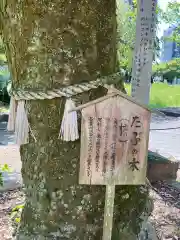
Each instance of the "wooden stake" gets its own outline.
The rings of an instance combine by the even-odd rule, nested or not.
[[[111,240],[112,236],[113,217],[114,204],[115,192],[115,185],[107,185],[106,188],[105,204],[104,217],[103,235],[103,240]]]
[[[103,234],[103,240],[111,240],[112,236],[113,218],[114,203],[115,193],[115,185],[106,185],[105,205],[104,213],[104,217]],[[111,86],[108,90],[107,96],[108,95],[113,94],[113,86]]]

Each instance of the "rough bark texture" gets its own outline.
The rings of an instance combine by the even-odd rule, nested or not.
[[[106,75],[114,72],[116,63],[116,23],[115,0],[80,0],[76,1],[70,0],[26,0],[9,0],[1,1],[1,16],[4,39],[6,44],[8,58],[13,78],[13,84],[14,88],[33,89],[44,89],[77,83],[83,80],[92,80],[98,75]],[[41,101],[27,101],[28,117],[31,128],[38,142],[30,138],[30,143],[21,147],[22,167],[23,180],[26,187],[26,201],[17,238],[19,240],[69,239],[78,240],[100,240],[102,236],[105,188],[101,186],[79,186],[78,180],[80,142],[66,143],[57,140],[64,106],[64,99],[56,99]],[[146,211],[147,189],[142,187],[118,186],[116,192],[114,218],[113,240],[120,239],[135,239],[141,225],[140,215]],[[83,103],[103,95],[107,92],[103,88],[99,88],[90,92],[78,95],[74,100],[78,103]]]

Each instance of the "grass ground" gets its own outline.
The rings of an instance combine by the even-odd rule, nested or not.
[[[7,113],[9,109],[5,107],[1,107],[0,105],[0,113]]]
[[[9,108],[8,104],[4,104],[3,101],[2,103],[0,99],[0,114],[5,113],[7,113],[9,110]]]
[[[165,83],[154,83],[152,85],[150,97],[150,106],[155,108],[172,107],[180,107],[180,86],[178,85],[169,85]],[[129,95],[131,91],[131,86],[130,84],[126,84],[125,86],[128,93]]]

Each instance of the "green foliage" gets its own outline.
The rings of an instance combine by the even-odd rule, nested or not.
[[[118,63],[120,68],[126,70],[124,71],[130,72],[132,67],[132,58],[135,39],[136,24],[137,10],[137,0],[133,0],[133,7],[129,6],[124,0],[118,0],[117,3],[117,11],[118,33]],[[164,11],[157,6],[156,14],[157,12],[156,29],[161,20],[171,25],[175,24],[177,27],[170,38],[170,40],[173,40],[180,44],[180,3],[175,1],[176,2],[169,2],[166,11]],[[154,74],[160,74],[169,81],[172,81],[173,78],[179,76],[179,61],[176,60],[175,62],[171,62],[154,66],[153,69]],[[154,59],[159,56],[160,48],[160,40],[156,35],[154,45]]]
[[[18,205],[12,209],[12,213],[20,211],[24,208],[24,204],[20,205]]]
[[[10,172],[10,169],[7,164],[3,164],[5,165],[0,165],[0,186],[3,186],[3,179],[2,172]]]
[[[156,76],[163,76],[163,78],[168,80],[170,83],[175,77],[180,78],[180,59],[178,58],[176,59],[174,59],[168,62],[164,62],[159,64],[153,65],[153,75]]]
[[[120,68],[121,68],[129,72],[131,71],[132,66],[132,62],[133,52],[135,41],[136,28],[137,8],[137,0],[133,0],[133,7],[131,6],[123,0],[118,0],[117,3],[117,18],[118,28],[117,26],[118,34],[118,59]],[[154,45],[154,58],[159,55],[160,45],[160,41],[158,37],[156,35]],[[161,12],[159,8],[157,8],[157,15],[160,11]],[[158,22],[158,18],[157,17],[156,25],[157,27]]]
[[[9,98],[8,93],[9,95],[8,89],[9,91],[9,84],[11,83],[10,74],[8,67],[8,66],[3,64],[2,66],[0,63],[0,96],[3,98],[0,100],[4,101],[2,100],[8,100]],[[1,62],[1,58],[0,59]],[[1,54],[0,56],[1,57]]]
[[[171,2],[173,1],[169,2],[167,8],[162,17],[165,22],[168,23],[177,24],[175,23],[180,23],[180,3],[176,1]]]
[[[11,215],[11,219],[12,225],[14,230],[13,235],[15,235],[17,231],[19,224],[21,220],[21,215],[22,211],[24,208],[24,204],[20,204],[22,205],[18,205],[12,209]]]
[[[4,101],[6,97],[10,98],[8,96],[7,87],[10,81],[11,81],[10,78],[10,74],[7,64],[7,59],[5,53],[5,49],[2,38],[1,37],[0,35],[0,96],[4,98],[0,100]]]
[[[153,84],[152,84],[150,96],[150,107],[154,108],[169,107],[180,107],[180,86],[178,85],[170,85],[163,83],[155,83]],[[127,91],[127,92],[130,96],[131,90],[131,86],[130,84],[126,84],[125,87]]]
[[[7,62],[7,59],[5,54],[3,53],[1,54],[0,55],[0,62],[4,62],[2,63]]]
[[[5,49],[2,38],[1,37],[0,35],[0,95],[4,96],[7,95],[7,86],[10,80],[10,74],[7,64],[7,59],[5,53]]]
[[[132,56],[134,45],[135,38],[136,22],[136,8],[132,9],[128,4],[121,0],[117,2],[117,15],[118,29],[117,27],[118,33],[118,46],[119,62],[119,66],[124,69],[126,70],[130,70],[132,66]]]
[[[5,46],[4,46],[2,38],[0,36],[0,54],[5,54]]]
[[[18,205],[12,209],[11,215],[11,219],[16,219],[14,220],[19,219],[20,219],[19,214],[17,218],[17,214],[21,213],[24,207],[24,204],[19,204],[21,205]]]
[[[173,31],[171,36],[163,40],[169,40],[174,41],[179,44],[180,44],[180,2],[174,1],[173,2],[169,2],[166,10],[165,11],[161,11],[160,15],[160,19],[166,23],[170,25],[174,25],[177,26],[175,30],[176,31]]]

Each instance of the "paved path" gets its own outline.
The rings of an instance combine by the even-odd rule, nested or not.
[[[21,186],[22,182],[21,173],[21,163],[20,158],[19,147],[16,145],[14,145],[14,136],[6,131],[6,123],[0,123],[0,164],[8,164],[8,165],[10,168],[11,172],[8,173],[4,172],[3,175],[3,179],[4,183],[3,187],[0,187],[0,190],[13,189],[18,187]]]
[[[165,128],[163,129],[179,127],[179,129],[159,130],[151,130],[150,134],[149,147],[150,150],[157,152],[167,157],[175,158],[180,161],[180,123],[180,118],[152,116],[151,129],[154,129]],[[6,127],[6,123],[0,123],[0,164],[4,164],[7,163],[13,170],[11,174],[4,173],[4,177],[5,181],[4,186],[5,189],[10,188],[14,186],[19,186],[21,182],[21,173],[20,175],[21,168],[21,164],[19,151],[19,147],[13,144],[14,140],[13,135],[8,133],[5,129]]]
[[[162,118],[164,117],[159,117],[155,116],[157,117],[152,117],[151,127],[149,143],[149,149],[156,152],[156,151],[166,157],[175,158],[176,160],[180,160],[180,118],[168,117]],[[167,129],[165,130],[153,130],[155,129]],[[176,128],[177,129],[172,129],[172,128]]]

